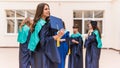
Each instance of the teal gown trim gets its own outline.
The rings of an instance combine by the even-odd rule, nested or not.
[[[102,48],[102,43],[98,30],[94,30],[93,32],[96,36],[96,39],[98,43],[97,47],[100,48]]]
[[[74,34],[71,35],[71,38],[81,37],[79,36],[83,37],[82,36],[79,32],[75,34]]]
[[[24,43],[26,42],[28,34],[30,29],[29,26],[25,25],[24,24],[22,28],[18,30],[18,36],[17,41],[23,44]]]
[[[28,49],[31,51],[34,51],[37,45],[40,40],[39,36],[38,35],[38,34],[42,28],[42,26],[44,26],[46,22],[46,21],[41,18],[42,19],[38,20],[38,22],[36,24],[34,32],[31,34],[30,40],[28,45]]]

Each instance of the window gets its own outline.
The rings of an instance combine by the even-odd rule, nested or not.
[[[6,14],[7,24],[7,31],[5,32],[15,34],[19,31],[18,30],[19,26],[22,21],[27,17],[33,18],[35,14],[35,10],[5,10]]]
[[[82,34],[87,34],[88,30],[87,23],[91,21],[89,20],[94,20],[98,22],[98,27],[100,30],[102,34],[103,32],[103,22],[104,16],[103,18],[104,14],[104,11],[102,10],[74,10],[73,13],[73,21],[74,23],[72,24],[80,26],[79,27],[79,32]]]
[[[14,19],[8,19],[7,22],[7,33],[14,33]]]

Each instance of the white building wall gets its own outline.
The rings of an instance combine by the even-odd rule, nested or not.
[[[113,1],[109,0],[103,1],[102,0],[96,1],[87,1],[79,0],[81,1],[77,0],[79,1],[64,1],[66,2],[62,1],[48,1],[46,2],[50,5],[51,14],[59,17],[62,18],[65,23],[67,29],[72,33],[73,19],[73,10],[103,10],[105,11],[104,15],[103,32],[103,39],[102,37],[103,43],[103,47],[107,47],[108,48],[112,47],[113,48],[120,49],[120,45],[119,41],[120,35],[119,37],[120,33],[119,26],[120,22],[119,24],[120,18],[119,20],[120,10],[118,9],[120,6],[120,1]],[[29,1],[25,0],[27,1],[10,1],[12,2],[2,1],[0,3],[0,46],[18,46],[18,44],[16,40],[17,39],[17,35],[10,35],[6,34],[6,20],[5,11],[3,10],[8,9],[36,9],[37,4],[41,2],[45,2],[47,1]]]
[[[114,29],[111,32],[113,34],[114,38],[110,40],[113,40],[114,42],[113,43],[115,43],[115,45],[112,45],[112,46],[115,46],[116,49],[120,49],[120,9],[119,8],[120,8],[120,0],[115,0],[112,2],[112,14],[111,14],[111,17],[112,17],[112,23],[111,23],[113,26],[111,26],[111,29]],[[116,45],[116,46],[115,45]]]

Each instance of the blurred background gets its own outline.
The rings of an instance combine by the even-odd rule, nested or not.
[[[33,19],[34,17],[36,8],[39,3],[45,2],[49,4],[50,6],[51,15],[56,16],[60,18],[65,22],[66,28],[68,30],[72,33],[72,27],[74,24],[79,25],[79,31],[82,35],[84,39],[87,33],[87,24],[89,21],[90,20],[94,20],[98,21],[98,25],[100,30],[102,34],[102,39],[103,45],[100,62],[100,68],[118,68],[120,67],[119,62],[120,64],[120,0],[0,0],[0,68],[19,68],[18,65],[18,60],[19,54],[18,56],[19,50],[19,43],[17,42],[17,38],[18,28],[22,20],[26,18],[26,17],[30,17]],[[67,68],[67,64],[68,62],[66,58],[66,60],[66,68]],[[85,55],[85,48],[84,50],[84,57]]]

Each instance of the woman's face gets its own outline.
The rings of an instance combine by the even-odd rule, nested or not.
[[[77,33],[78,32],[78,28],[73,28],[73,33]]]
[[[88,23],[88,27],[89,29],[93,29],[91,23]]]
[[[50,10],[48,5],[45,5],[43,11],[42,17],[46,17],[45,18],[49,16],[50,16]]]

